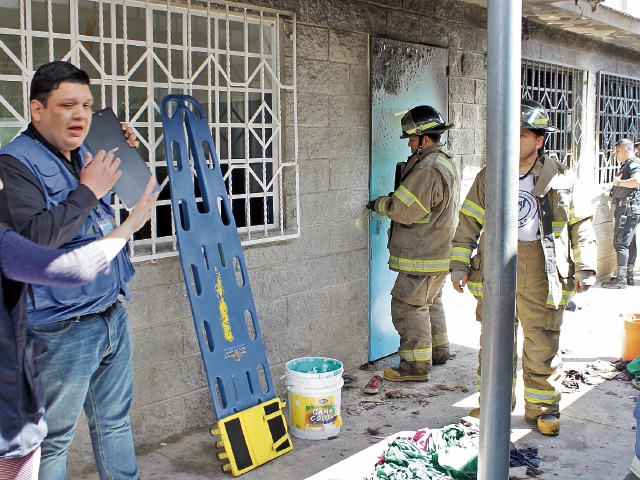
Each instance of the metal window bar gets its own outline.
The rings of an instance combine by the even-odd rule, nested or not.
[[[552,126],[558,127],[558,132],[547,135],[545,143],[545,152],[576,171],[583,138],[583,89],[586,71],[573,67],[528,59],[522,59],[521,79],[522,98],[531,99],[542,104],[548,112]]]
[[[28,87],[35,68],[47,61],[58,59],[71,61],[88,72],[91,78],[95,109],[111,106],[118,116],[134,127],[151,170],[155,172],[163,190],[152,214],[152,222],[134,236],[132,253],[134,261],[151,260],[178,254],[170,202],[159,107],[160,100],[168,93],[189,93],[198,99],[205,107],[243,245],[294,238],[300,235],[296,74],[296,14],[265,8],[258,8],[217,0],[203,4],[189,0],[156,2],[148,0],[72,0],[67,4],[49,0],[17,0],[16,4],[0,4],[0,143],[5,144],[27,126],[29,115]],[[286,120],[281,100],[283,96],[293,104],[293,118]],[[285,120],[292,139],[292,151],[284,151]],[[127,213],[115,197],[118,222],[126,218]],[[286,61],[292,66],[283,78],[280,73]]]
[[[597,119],[598,125],[597,129],[598,135],[598,153],[597,176],[599,184],[610,184],[619,169],[614,157],[615,147],[615,142],[622,138],[628,138],[635,142],[640,140],[640,79],[599,72],[598,77],[598,89],[597,98],[598,112]]]

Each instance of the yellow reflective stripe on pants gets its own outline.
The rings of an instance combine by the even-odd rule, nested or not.
[[[443,345],[447,345],[448,343],[448,334],[445,332],[432,336],[432,347],[435,348]]]
[[[406,259],[394,256],[390,256],[389,261],[389,266],[394,269],[406,272],[435,273],[441,273],[445,274],[449,272],[449,259],[443,260],[428,260]]]
[[[467,282],[467,285],[471,294],[475,297],[483,297],[483,286],[482,282]]]
[[[424,361],[429,362],[432,358],[432,348],[424,348],[426,349],[402,350],[398,350],[398,353],[401,359],[410,362],[415,362]]]
[[[525,387],[524,392],[524,397],[526,401],[533,403],[537,403],[554,404],[560,402],[561,398],[561,393],[553,390],[541,390],[530,388]]]
[[[462,213],[477,220],[480,225],[483,226],[485,219],[485,210],[473,202],[466,198],[461,208],[460,213]]]
[[[450,261],[458,261],[463,263],[469,265],[471,260],[472,250],[468,248],[460,247],[452,247]]]

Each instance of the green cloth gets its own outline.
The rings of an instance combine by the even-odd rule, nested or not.
[[[432,430],[426,451],[422,451],[412,439],[398,438],[390,443],[384,455],[384,463],[376,467],[375,478],[383,480],[449,480],[453,479],[466,480],[475,480],[477,476],[477,458],[478,454],[477,437],[473,438],[469,436],[466,429],[461,425],[449,425],[439,429]]]
[[[636,378],[640,378],[640,356],[638,357],[637,357],[627,365],[626,369]]]

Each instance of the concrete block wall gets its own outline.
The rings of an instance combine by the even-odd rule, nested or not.
[[[370,104],[369,93],[369,35],[449,48],[449,120],[457,125],[448,136],[463,178],[463,189],[467,189],[484,162],[486,105],[486,9],[455,0],[250,0],[242,3],[296,12],[297,18],[297,62],[299,147],[301,236],[297,240],[246,247],[245,256],[274,380],[283,374],[285,361],[305,355],[325,355],[341,359],[349,369],[367,362],[368,334],[368,217],[363,205],[368,201]],[[215,422],[177,257],[135,265],[139,273],[132,284],[133,301],[128,307],[133,331],[135,392],[132,421],[136,444],[144,444],[187,429]],[[628,59],[624,51],[540,25],[532,25],[530,39],[523,43],[523,55],[544,60],[583,65],[593,71],[600,60],[605,61],[609,71],[637,71],[640,61]],[[87,431],[80,427],[70,462],[91,461]],[[292,159],[292,103],[286,104],[286,158]],[[284,178],[286,209],[290,219],[295,207],[292,195],[295,178]],[[291,75],[291,44],[285,39],[285,75]],[[597,217],[604,226],[609,219],[603,207]],[[279,382],[278,392],[284,394],[284,386]],[[398,152],[400,159],[408,152]]]

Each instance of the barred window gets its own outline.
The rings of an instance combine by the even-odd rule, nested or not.
[[[583,86],[586,73],[582,70],[562,65],[526,59],[522,61],[521,76],[521,93],[523,99],[529,99],[539,102],[547,111],[552,125],[557,128],[558,132],[546,135],[545,148],[547,154],[554,156],[560,161],[575,170],[580,156],[580,151],[583,134]]]
[[[640,79],[631,78],[607,73],[599,72],[598,77],[598,113],[597,117],[598,125],[598,182],[602,184],[611,183],[618,170],[618,166],[614,156],[616,142],[622,138],[628,138],[634,141],[640,140]]]
[[[169,0],[162,2],[126,0],[15,0],[0,4],[0,141],[3,146],[26,126],[29,120],[28,86],[34,71],[41,64],[56,59],[69,60],[90,75],[95,110],[110,106],[122,120],[134,127],[141,143],[139,150],[163,188],[153,213],[151,222],[133,236],[133,260],[155,259],[177,254],[163,141],[160,108],[161,99],[168,93],[190,94],[201,103],[207,115],[237,226],[244,245],[299,236],[296,100],[295,83],[295,15],[270,9],[234,6],[217,0],[211,3]],[[118,222],[128,214],[116,197],[114,201]],[[285,105],[291,105],[291,118],[285,119]],[[291,146],[285,153],[285,140]]]

